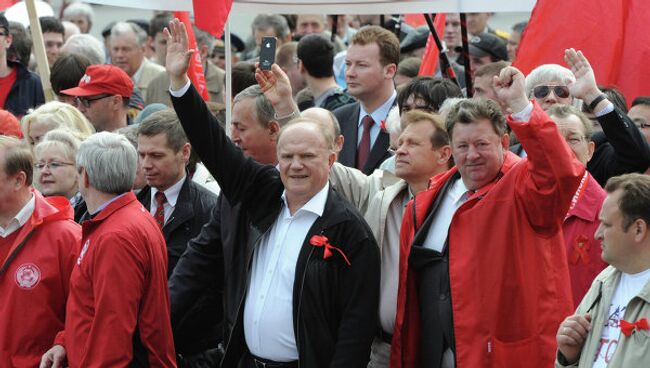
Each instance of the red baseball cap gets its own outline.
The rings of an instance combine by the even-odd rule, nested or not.
[[[131,97],[133,90],[133,82],[123,70],[115,66],[106,64],[100,65],[92,65],[87,68],[84,75],[79,82],[78,87],[62,90],[59,92],[71,96],[91,96],[101,94],[119,95],[127,98]]]

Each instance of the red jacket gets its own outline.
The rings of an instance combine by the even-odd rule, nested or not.
[[[572,289],[574,308],[578,306],[582,299],[589,289],[595,278],[607,265],[601,258],[601,251],[600,242],[594,238],[595,232],[600,223],[598,216],[601,207],[607,193],[601,188],[599,183],[587,172],[583,183],[577,192],[578,198],[575,206],[569,210],[567,217],[563,225],[563,229]]]
[[[175,355],[170,321],[169,300],[167,285],[167,251],[161,231],[149,213],[137,200],[133,193],[129,192],[114,200],[94,218],[82,224],[83,229],[82,248],[70,279],[70,294],[66,310],[65,332],[58,335],[55,344],[65,345],[69,367],[127,367],[133,359],[134,331],[138,328],[140,340],[147,353],[148,362],[150,367],[175,367]]]
[[[79,247],[81,236],[81,227],[73,221],[73,209],[65,197],[51,197],[45,198],[34,189],[35,207],[30,220],[18,230],[7,256],[0,265],[0,367],[38,367],[42,355],[48,350],[57,332],[64,327],[65,305],[69,289],[69,280]]]
[[[562,222],[585,169],[575,158],[554,124],[536,104],[529,123],[508,122],[528,153],[528,159],[520,160],[508,151],[500,172],[495,181],[478,190],[454,214],[449,230],[449,270],[457,368],[506,367],[525,362],[526,367],[552,367],[555,357],[555,335],[558,325],[572,310],[568,270],[561,228]],[[415,227],[419,227],[425,219],[428,209],[447,180],[457,171],[453,169],[433,179],[429,189],[417,195],[416,226],[412,223],[413,200],[407,207],[401,229],[398,296],[395,328],[392,343],[391,368],[420,368],[419,316],[416,273],[408,269],[408,260]]]

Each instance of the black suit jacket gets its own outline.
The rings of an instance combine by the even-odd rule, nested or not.
[[[199,234],[204,224],[209,222],[212,210],[217,204],[217,196],[200,185],[194,182],[187,176],[181,188],[174,210],[162,229],[168,252],[168,277],[171,275],[179,259],[186,249],[188,242]],[[182,315],[173,316],[172,323],[176,350],[178,354],[187,355],[195,354],[216,347],[222,336],[222,315],[223,311],[221,294],[215,285],[203,291],[191,308]],[[138,200],[150,211],[151,202],[151,190],[150,186],[145,186],[137,195]]]
[[[371,231],[357,210],[330,188],[323,215],[315,221],[303,243],[296,266],[296,275],[293,290],[293,313],[294,329],[301,367],[310,368],[339,367],[367,367],[372,340],[376,332],[380,268],[379,251]],[[260,164],[242,154],[241,150],[233,145],[194,88],[190,88],[184,96],[171,99],[175,110],[191,143],[222,189],[222,201],[227,200],[231,206],[241,206],[241,212],[246,215],[246,224],[238,221],[240,231],[246,231],[247,244],[236,244],[246,251],[230,252],[213,250],[215,261],[220,253],[225,254],[224,263],[238,264],[230,270],[239,274],[228,274],[224,281],[237,290],[238,300],[225,299],[228,317],[234,311],[234,325],[226,333],[226,349],[222,367],[235,367],[246,350],[243,327],[243,312],[254,246],[260,246],[263,234],[271,228],[282,208],[281,196],[284,189],[278,170],[272,166]],[[324,259],[324,248],[310,245],[311,236],[323,234],[348,257],[350,265],[346,264],[337,251],[330,259]],[[219,236],[217,227],[212,235]]]
[[[358,125],[360,110],[360,102],[346,105],[332,111],[340,123],[341,131],[345,139],[343,148],[338,157],[338,161],[342,164],[349,167],[356,167],[356,160],[358,136]],[[371,148],[368,158],[362,170],[364,174],[368,175],[378,168],[382,162],[392,155],[388,152],[389,144],[389,135],[385,130],[380,130],[379,134],[374,144]],[[394,104],[398,101],[396,98]]]

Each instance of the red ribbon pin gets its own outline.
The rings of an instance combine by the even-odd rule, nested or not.
[[[342,250],[330,244],[327,237],[323,235],[315,235],[310,238],[310,244],[316,247],[324,247],[323,259],[328,259],[333,255],[331,250],[336,250],[343,258],[346,263],[350,266],[351,265],[345,254],[344,254]]]

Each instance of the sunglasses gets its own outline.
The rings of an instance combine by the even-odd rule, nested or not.
[[[547,97],[552,90],[555,95],[560,98],[566,98],[570,96],[569,88],[565,86],[538,86],[533,89],[533,94],[535,98],[540,99]]]

